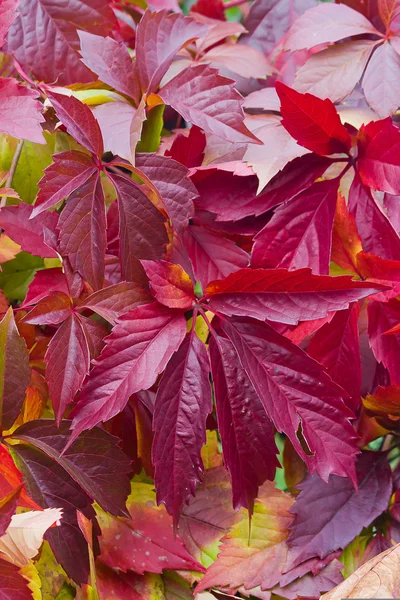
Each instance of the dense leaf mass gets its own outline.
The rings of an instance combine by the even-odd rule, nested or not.
[[[399,596],[400,486],[400,133],[400,0],[325,2],[313,0],[0,0],[0,600],[208,600],[228,597],[288,600]]]

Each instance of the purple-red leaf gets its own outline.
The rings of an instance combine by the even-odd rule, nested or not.
[[[171,106],[186,120],[196,125],[205,131],[212,133],[229,142],[253,142],[258,140],[247,128],[244,123],[244,117],[242,109],[242,97],[234,88],[234,82],[230,79],[221,76],[217,70],[209,66],[200,64],[183,70],[164,86],[160,90],[159,95],[165,103]]]
[[[114,174],[110,177],[115,187],[117,194],[119,214],[120,254],[120,260],[122,275],[125,280],[142,283],[146,281],[143,268],[140,263],[140,259],[151,260],[158,260],[163,258],[168,240],[164,217],[135,182],[123,176]]]
[[[289,324],[295,324],[299,321],[314,320],[325,316],[331,311],[347,309],[350,303],[375,293],[386,288],[380,284],[357,281],[353,281],[351,277],[345,276],[334,277],[313,275],[309,269],[302,269],[292,272],[285,269],[242,269],[220,281],[216,281],[209,284],[206,291],[212,308],[227,315],[249,316],[262,320],[268,319],[272,321]]]
[[[47,213],[31,218],[33,211],[33,207],[27,204],[21,202],[19,205],[7,206],[0,209],[0,225],[12,240],[21,245],[21,249],[36,256],[40,256],[44,258],[54,258],[58,256],[56,252],[47,243],[47,238],[46,231],[53,233],[57,223],[58,215],[55,213]]]
[[[385,454],[366,452],[359,457],[356,465],[358,490],[355,489],[351,481],[333,475],[327,483],[315,476],[309,476],[298,486],[301,492],[291,510],[295,515],[288,541],[290,549],[286,566],[286,571],[313,557],[324,558],[334,551],[345,547],[360,533],[363,527],[367,527],[383,512],[387,509],[392,491],[392,481],[391,470]]]
[[[197,191],[189,177],[189,172],[187,168],[175,160],[154,154],[138,154],[136,161],[136,165],[156,189],[161,198],[163,205],[177,232],[180,233],[186,228],[190,220],[194,215],[194,208],[193,201],[198,195]]]
[[[109,85],[119,92],[131,97],[138,102],[140,93],[139,84],[132,60],[126,47],[122,42],[118,42],[108,36],[106,38],[83,31],[78,31],[80,42],[80,53],[82,57],[82,62],[97,75],[101,81]]]
[[[91,499],[96,501],[103,509],[117,516],[127,516],[125,502],[130,490],[129,476],[131,471],[131,462],[119,447],[116,438],[102,429],[96,428],[83,434],[67,449],[63,451],[68,440],[70,421],[63,421],[58,428],[51,419],[42,419],[24,424],[13,433],[13,438],[29,443],[46,455],[66,471],[69,475]]]
[[[72,313],[51,338],[45,357],[46,367],[46,377],[57,423],[59,424],[67,407],[73,400],[75,395],[82,386],[84,379],[89,372],[90,362],[90,357],[88,344],[84,330],[78,316]]]
[[[162,304],[171,308],[187,310],[194,304],[194,292],[192,280],[180,265],[169,263],[165,261],[142,261],[143,266],[149,279],[150,284],[150,288],[155,298]]]
[[[37,79],[53,84],[66,85],[78,82],[84,83],[93,81],[93,75],[83,64],[79,55],[79,39],[77,29],[100,35],[108,35],[118,25],[112,9],[107,0],[76,0],[21,0],[19,7],[19,13],[9,31],[7,48],[24,68],[27,73],[33,72]]]
[[[94,290],[100,289],[104,282],[106,239],[106,217],[104,195],[99,174],[95,172],[86,183],[75,191],[68,199],[58,221],[60,253],[68,258],[72,268],[80,274],[83,279],[89,283]]]
[[[104,151],[102,135],[100,128],[90,108],[73,96],[67,96],[62,94],[51,92],[46,92],[60,120],[66,128],[68,132],[76,141],[89,150],[100,159]]]
[[[20,494],[23,486],[22,484],[17,487],[11,492],[4,497],[0,499],[0,536],[4,535],[11,521],[12,516],[15,514]]]
[[[117,319],[124,314],[130,311],[138,305],[148,303],[152,301],[151,295],[136,284],[132,282],[120,282],[97,291],[88,296],[78,303],[78,308],[88,308],[109,322],[114,325]]]
[[[267,268],[281,267],[291,269],[297,269],[309,266],[315,274],[325,275],[329,274],[333,222],[336,208],[337,194],[340,180],[334,179],[316,183],[290,201],[283,204],[276,210],[272,218],[262,230],[256,235],[252,253],[252,266]]]
[[[249,255],[232,241],[219,234],[197,226],[191,226],[186,231],[184,235],[184,243],[188,253],[196,280],[199,281],[204,289],[210,281],[228,276],[229,274],[247,266],[249,262]]]
[[[363,250],[368,253],[374,254],[383,259],[394,260],[400,260],[400,238],[381,208],[373,197],[370,189],[363,184],[358,174],[356,173],[349,192],[349,200],[348,205],[350,211],[354,216],[358,232],[362,241]]]
[[[118,323],[106,340],[106,346],[95,365],[90,377],[78,398],[78,403],[72,413],[73,440],[81,432],[94,426],[101,421],[106,421],[122,410],[131,395],[141,390],[147,389],[153,385],[157,377],[164,369],[170,358],[179,346],[186,332],[186,323],[183,313],[164,307],[156,302],[152,304],[138,307],[120,318]]]
[[[19,139],[25,139],[40,144],[45,144],[42,132],[41,124],[44,120],[41,112],[42,108],[42,104],[36,99],[39,94],[37,92],[17,83],[16,79],[6,78],[0,78],[0,131]]]
[[[292,89],[280,82],[276,82],[276,89],[281,101],[282,124],[300,145],[318,154],[325,155],[347,152],[351,149],[351,137],[342,123],[334,105],[329,99],[323,100],[310,94],[302,94]]]
[[[182,47],[207,33],[208,27],[180,14],[170,14],[165,10],[153,13],[147,9],[138,26],[136,36],[136,61],[141,88],[143,92],[151,93],[156,91],[163,77],[167,71],[173,59]]]
[[[155,484],[157,491],[157,501],[164,504],[176,523],[183,505],[193,493],[203,471],[203,464],[200,453],[202,446],[206,440],[206,419],[212,408],[211,390],[209,378],[210,365],[205,345],[192,329],[170,361],[161,380],[157,394],[153,418],[154,440],[152,450],[152,461],[155,467]]]
[[[350,398],[344,401],[355,414],[360,404],[361,376],[361,366],[358,327],[359,308],[356,304],[346,310],[338,311],[330,322],[325,324],[316,332],[307,348],[307,353],[313,358],[326,367],[329,375],[337,383],[348,393]]]
[[[215,334],[210,341],[210,354],[219,430],[221,439],[225,464],[230,473],[232,483],[233,505],[236,510],[242,505],[252,512],[254,500],[257,496],[259,487],[267,479],[274,480],[276,467],[280,466],[276,458],[277,450],[274,439],[274,429],[272,423],[247,374],[238,360],[235,348],[228,339]]]
[[[55,205],[68,196],[79,187],[84,184],[95,171],[96,167],[91,157],[79,151],[70,151],[57,154],[53,156],[53,163],[46,168],[43,176],[39,183],[39,190],[37,198],[32,214],[34,216]]]
[[[19,413],[25,398],[25,392],[30,380],[29,355],[25,341],[19,334],[15,322],[12,308],[10,307],[0,323],[0,424],[2,429],[10,429]]]
[[[24,578],[20,572],[20,567],[14,565],[7,561],[0,559],[0,600],[32,600],[32,592],[28,586],[28,581]]]
[[[358,451],[354,440],[356,434],[348,419],[353,415],[345,406],[341,397],[344,393],[340,387],[334,384],[321,365],[309,357],[306,353],[265,324],[249,319],[236,319],[232,321],[223,320],[222,327],[234,346],[242,364],[268,414],[278,431],[283,432],[288,436],[297,452],[306,463],[311,472],[316,472],[326,482],[330,474],[335,474],[355,480],[355,457]]]

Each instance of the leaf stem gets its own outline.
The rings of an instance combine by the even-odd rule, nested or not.
[[[11,188],[13,179],[15,173],[22,150],[24,142],[24,140],[19,140],[16,150],[13,157],[10,169],[9,174],[5,183],[5,188]],[[0,208],[5,207],[7,202],[7,196],[0,198]]]
[[[248,0],[231,0],[229,1],[224,3],[224,10],[242,5],[243,4],[247,3]]]

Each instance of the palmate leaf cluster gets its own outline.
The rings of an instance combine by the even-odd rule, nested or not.
[[[334,3],[310,0],[198,1],[193,5],[166,0],[148,2],[100,0],[3,0],[0,9],[0,599],[183,600],[235,597],[269,599],[382,597],[399,594],[400,488],[398,443],[400,407],[400,133],[397,116],[400,100],[400,6],[397,1]]]

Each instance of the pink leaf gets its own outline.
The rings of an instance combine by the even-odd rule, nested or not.
[[[382,118],[391,115],[396,111],[400,104],[399,96],[400,92],[400,56],[389,42],[385,42],[375,50],[369,62],[363,78],[362,85],[366,99],[371,108]]]
[[[89,372],[90,360],[88,344],[79,316],[72,314],[60,327],[50,341],[45,357],[46,367],[46,380],[48,384],[57,423],[59,425],[67,407],[73,400],[77,392],[82,386],[84,379]]]
[[[160,90],[159,95],[165,103],[171,106],[188,121],[198,126],[207,132],[214,133],[225,140],[233,142],[246,142],[257,141],[256,137],[248,130],[244,123],[244,117],[242,109],[242,99],[239,93],[234,89],[232,80],[221,76],[217,70],[207,65],[197,65],[183,70]]]
[[[400,375],[398,367],[398,359],[400,351],[400,336],[395,334],[393,335],[385,335],[386,332],[398,324],[400,320],[400,302],[396,298],[387,303],[383,303],[375,301],[368,304],[368,330],[370,345],[378,362],[382,362],[384,366],[388,369],[392,383],[400,384]]]
[[[15,79],[7,78],[0,78],[0,131],[19,139],[25,139],[35,143],[42,144],[46,143],[43,137],[41,125],[44,121],[42,114],[42,104],[37,100],[38,92],[31,90],[25,86],[18,84]]]
[[[98,35],[94,35],[85,31],[78,31],[81,46],[80,51],[83,63],[98,76],[101,81],[109,85],[118,91],[130,97],[138,103],[140,96],[140,90],[137,75],[130,55],[126,47],[122,42],[118,42],[109,37],[104,38]]]
[[[19,4],[19,0],[3,0],[0,6],[0,49],[4,45],[8,31],[12,23],[16,17],[16,13]]]
[[[136,36],[136,56],[138,72],[141,87],[143,92],[151,93],[156,91],[163,77],[167,71],[173,59],[180,49],[197,38],[203,36],[207,31],[207,26],[198,23],[194,20],[181,14],[169,14],[164,10],[157,13],[153,13],[147,10],[138,25]]]
[[[95,172],[86,183],[75,191],[68,199],[66,204],[61,213],[58,223],[60,252],[63,256],[67,256],[73,269],[79,273],[85,281],[89,283],[94,290],[100,289],[104,281],[106,241],[106,217],[104,195],[99,174]]]
[[[166,308],[156,302],[152,304],[137,308],[121,317],[111,334],[106,340],[106,347],[97,361],[88,381],[78,398],[78,402],[71,415],[73,419],[72,426],[73,431],[72,439],[76,438],[79,433],[94,426],[101,421],[106,421],[122,410],[131,395],[141,390],[151,387],[159,374],[163,371],[170,358],[179,346],[186,332],[186,322],[183,313]]]
[[[68,132],[75,140],[93,153],[100,159],[104,151],[102,137],[99,125],[89,107],[73,96],[68,96],[48,91],[47,94],[60,120],[66,128]]]
[[[363,34],[372,34],[379,35],[379,33],[367,19],[363,15],[344,4],[336,4],[324,3],[308,10],[296,20],[289,32],[285,44],[286,49],[293,51],[312,48],[320,44],[330,43],[338,41],[351,36]]]
[[[117,25],[116,19],[107,0],[97,0],[95,4],[90,0],[21,0],[19,7],[19,13],[12,25],[8,37],[8,51],[12,53],[27,73],[33,72],[37,79],[50,83],[56,82],[60,85],[66,85],[78,82],[84,83],[93,81],[93,75],[83,64],[78,53],[79,49],[79,39],[77,29],[100,35],[109,35]]]
[[[203,471],[203,465],[200,453],[202,446],[206,440],[206,418],[212,409],[211,389],[209,379],[210,365],[205,345],[198,338],[193,329],[186,337],[178,350],[171,359],[160,382],[154,410],[153,427],[155,433],[152,451],[152,458],[155,469],[155,484],[157,491],[157,501],[164,504],[176,523],[183,505],[193,493]]]

